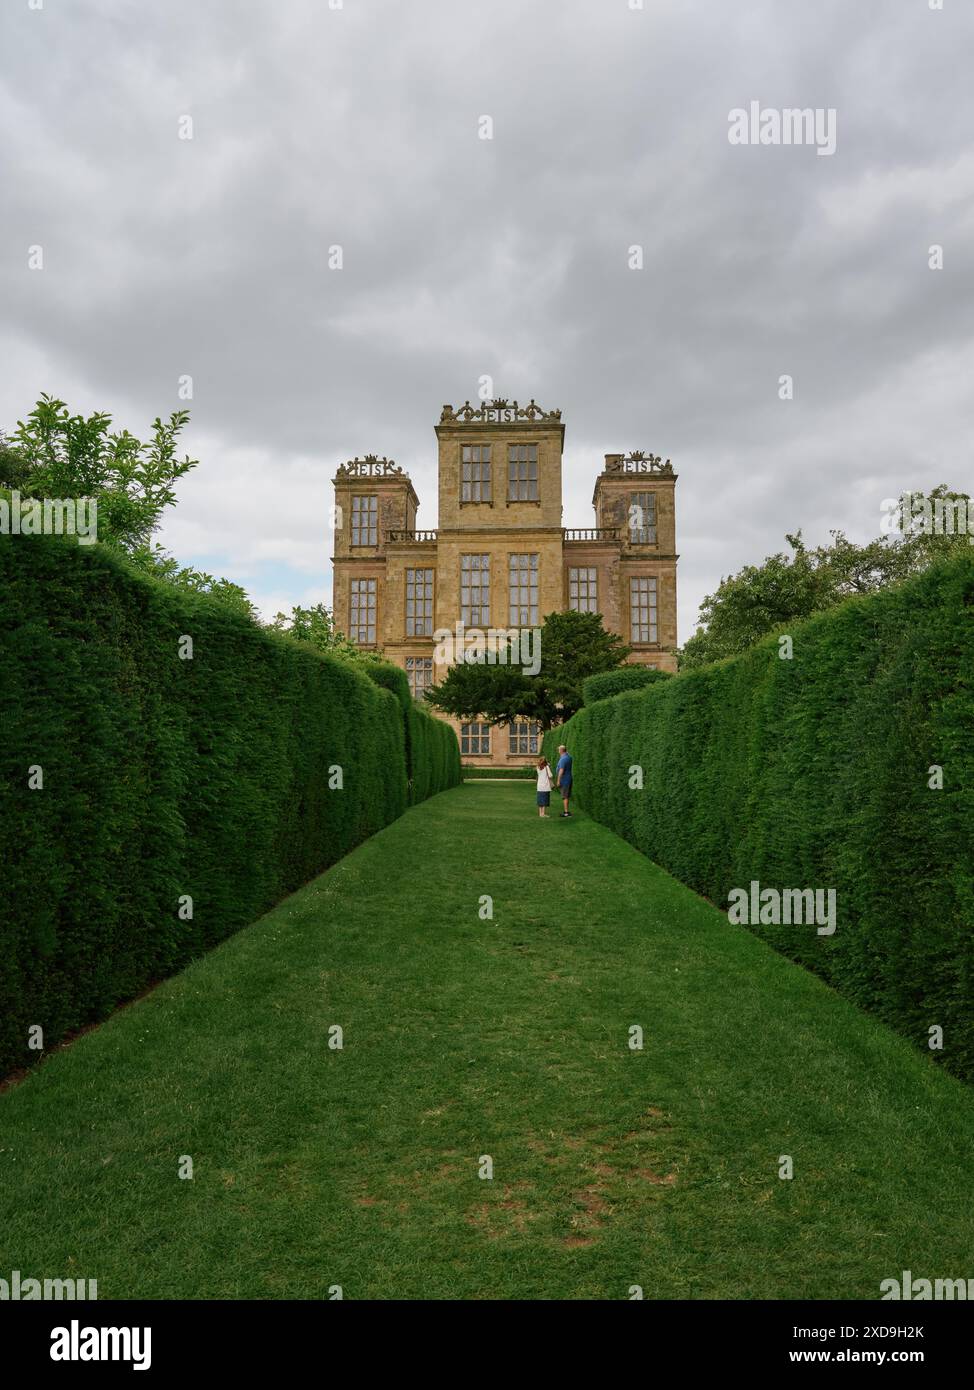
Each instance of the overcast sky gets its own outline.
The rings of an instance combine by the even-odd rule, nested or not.
[[[692,633],[700,600],[727,574],[784,546],[783,533],[801,527],[815,543],[836,526],[863,540],[878,533],[882,498],[942,481],[970,491],[974,369],[974,88],[974,4],[961,0],[763,0],[561,0],[299,0],[42,0],[4,2],[2,17],[0,112],[0,425],[9,429],[45,390],[82,412],[103,408],[136,434],[176,408],[180,376],[194,378],[187,451],[200,459],[160,537],[179,557],[242,583],[264,612],[331,597],[330,479],[340,461],[372,451],[406,466],[420,495],[419,526],[436,525],[434,426],[443,403],[475,398],[481,376],[492,377],[496,394],[562,409],[566,424],[565,525],[592,525],[591,485],[605,453],[642,449],[673,459],[677,491],[681,642]],[[731,145],[728,114],[755,101],[765,108],[835,108],[835,154],[821,156],[813,145]],[[28,247],[43,246],[44,270],[28,270]],[[794,400],[779,400],[779,377],[794,377]],[[929,269],[930,246],[942,245],[944,269]],[[343,269],[328,269],[331,245],[343,247]],[[630,246],[643,247],[643,269],[630,269]]]

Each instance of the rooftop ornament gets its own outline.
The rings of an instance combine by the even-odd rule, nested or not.
[[[376,455],[368,454],[362,459],[354,459],[340,465],[337,471],[336,477],[361,476],[408,476],[403,469],[393,461],[386,458],[379,459]]]
[[[510,402],[505,398],[495,398],[494,400],[483,402],[479,408],[472,407],[468,399],[457,411],[449,404],[442,406],[441,424],[458,422],[505,423],[523,420],[540,420],[550,422],[561,422],[561,410],[545,411],[535,403],[533,397],[527,406],[520,406],[516,400]]]
[[[644,473],[665,474],[669,475],[674,473],[670,459],[663,461],[661,457],[647,454],[640,450],[633,450],[629,454],[606,463],[605,473]]]

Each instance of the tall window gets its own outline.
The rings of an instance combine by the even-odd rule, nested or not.
[[[433,606],[433,569],[406,569],[406,636],[432,636]]]
[[[636,492],[630,494],[629,515],[630,542],[634,544],[656,544],[656,495],[652,492]]]
[[[377,544],[377,495],[352,495],[351,546],[369,545],[373,546]]]
[[[425,698],[425,693],[430,687],[432,683],[432,657],[406,657],[406,671],[412,695],[415,700],[421,700]]]
[[[351,579],[350,637],[352,641],[360,645],[374,644],[376,639],[376,578]]]
[[[536,444],[513,444],[508,446],[508,463],[509,469],[508,500],[538,500],[538,468]]]
[[[461,555],[461,619],[465,626],[486,627],[490,624],[490,556],[486,554]]]
[[[490,725],[486,723],[463,723],[461,727],[461,755],[490,755]]]
[[[538,554],[509,554],[509,623],[511,627],[520,627],[536,625],[538,621]]]
[[[631,641],[635,643],[657,642],[657,578],[641,576],[630,578],[630,607]]]
[[[540,724],[525,720],[519,720],[510,724],[509,729],[509,753],[519,755],[537,755],[539,751],[539,742],[541,735],[541,729]]]
[[[490,502],[492,497],[491,484],[491,445],[462,445],[461,500],[465,502]]]
[[[569,567],[569,607],[571,611],[598,613],[597,596],[597,571],[595,567]]]

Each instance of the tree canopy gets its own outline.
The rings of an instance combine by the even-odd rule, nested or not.
[[[23,499],[96,499],[98,541],[124,553],[137,568],[161,580],[198,593],[204,593],[250,617],[257,616],[244,590],[239,585],[192,567],[184,567],[152,538],[166,509],[176,504],[176,482],[199,464],[197,459],[176,457],[179,437],[190,416],[187,410],[174,411],[165,422],[158,416],[153,422],[149,439],[142,441],[126,430],[112,431],[110,414],[72,415],[63,401],[43,393],[32,411],[11,435],[0,439],[0,488],[18,492]]]
[[[293,606],[289,614],[278,612],[268,626],[294,639],[314,646],[317,650],[349,660],[378,663],[383,660],[381,653],[363,650],[355,646],[336,626],[332,612],[322,603],[309,607]]]
[[[538,723],[545,729],[570,717],[583,705],[582,685],[587,677],[619,667],[631,650],[618,635],[605,631],[600,614],[555,611],[545,617],[540,634],[540,669],[537,675],[526,675],[521,667],[483,662],[453,664],[440,684],[428,691],[427,700],[440,710],[463,720],[483,719],[492,724],[504,724],[522,717]]]
[[[43,394],[25,421],[19,421],[0,456],[0,483],[27,498],[97,498],[99,540],[129,553],[147,547],[165,509],[175,502],[175,483],[197,465],[197,460],[176,457],[177,440],[190,415],[185,410],[174,412],[166,422],[156,417],[148,440],[141,441],[126,430],[111,431],[111,415],[97,412],[87,417],[71,414],[64,402]]]
[[[811,549],[805,546],[801,531],[785,536],[792,552],[771,555],[760,565],[747,565],[734,575],[723,579],[715,593],[704,598],[700,608],[700,626],[679,653],[681,671],[743,652],[771,631],[831,607],[852,595],[872,593],[917,574],[955,545],[969,543],[967,534],[937,529],[924,523],[924,516],[967,501],[966,494],[953,492],[943,483],[926,495],[921,493],[904,494],[891,518],[892,528],[866,544],[857,544],[840,531],[831,532],[831,543]]]

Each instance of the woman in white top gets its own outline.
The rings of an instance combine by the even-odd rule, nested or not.
[[[550,796],[552,783],[550,766],[545,757],[541,756],[538,760],[537,767],[537,801],[540,818],[548,818],[547,809],[550,803]]]

